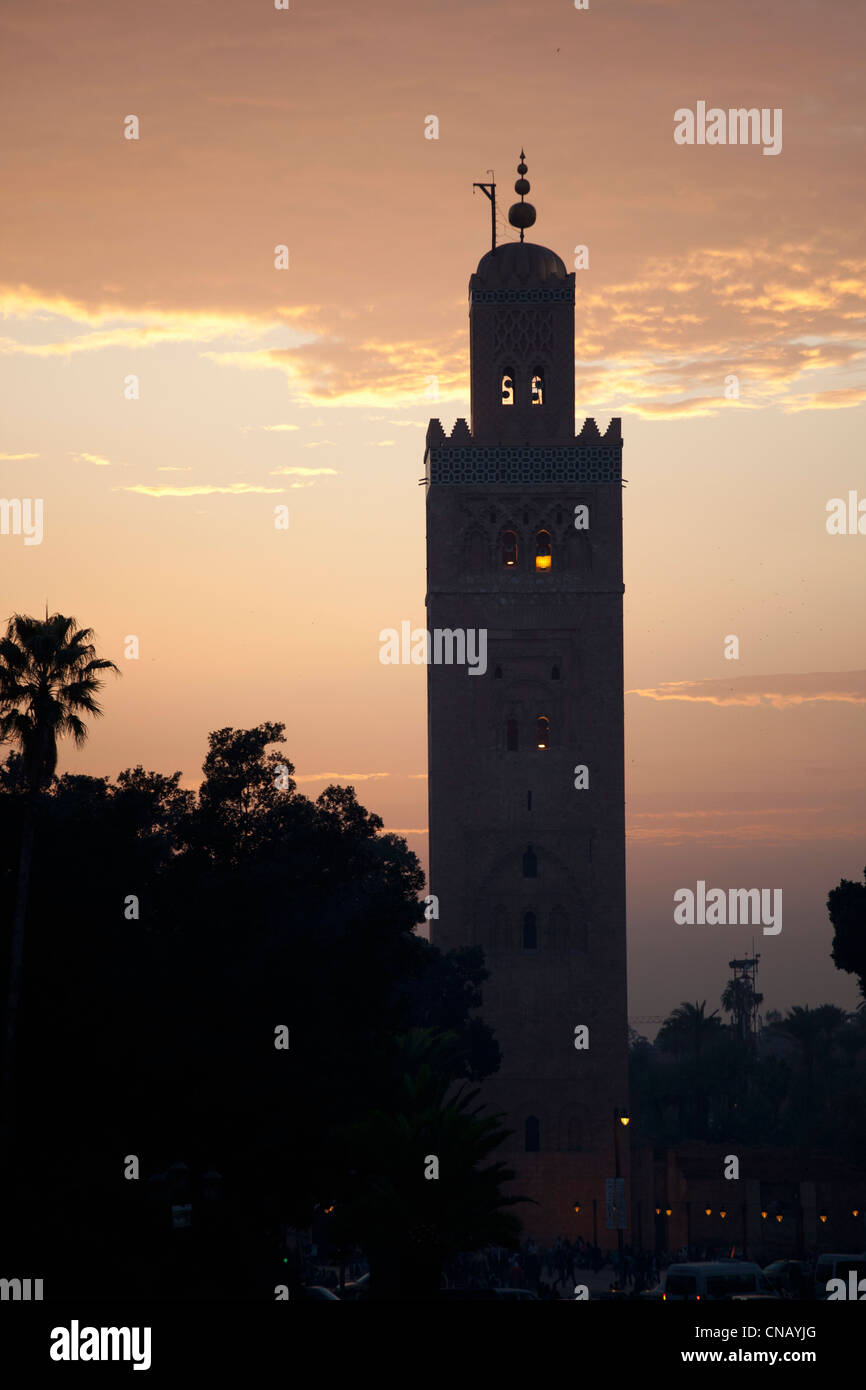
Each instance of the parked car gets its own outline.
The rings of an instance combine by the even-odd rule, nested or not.
[[[812,1268],[808,1262],[797,1260],[778,1260],[764,1267],[764,1274],[772,1286],[784,1297],[811,1300],[814,1296]]]
[[[772,1287],[758,1264],[745,1261],[720,1261],[716,1262],[692,1262],[670,1265],[665,1278],[663,1301],[727,1301],[736,1295],[763,1294],[777,1298],[781,1297]]]
[[[847,1289],[849,1272],[855,1271],[858,1281],[866,1276],[866,1252],[857,1254],[823,1254],[818,1257],[814,1273],[814,1295],[816,1299],[827,1300],[827,1282],[831,1279],[844,1279]]]
[[[329,1289],[323,1286],[311,1285],[306,1285],[301,1287],[295,1297],[298,1300],[329,1301],[341,1301],[336,1294]]]
[[[447,1289],[441,1289],[439,1293],[439,1299],[446,1301],[498,1301],[498,1291],[490,1288],[474,1288],[454,1287]]]
[[[357,1279],[346,1284],[341,1293],[341,1299],[345,1301],[352,1301],[370,1298],[370,1275],[368,1271]]]

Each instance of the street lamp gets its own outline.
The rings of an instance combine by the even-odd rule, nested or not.
[[[620,1176],[619,1141],[618,1142],[619,1126],[627,1127],[630,1118],[627,1113],[616,1107],[614,1111],[614,1138],[615,1160],[614,1209],[616,1215],[618,1260],[619,1276],[622,1277],[623,1259],[623,1242],[619,1211],[617,1206],[618,1192],[618,1187]]]

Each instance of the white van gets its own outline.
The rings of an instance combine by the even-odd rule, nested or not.
[[[665,1279],[663,1301],[719,1301],[729,1299],[736,1295],[764,1295],[778,1297],[758,1264],[745,1261],[721,1261],[681,1263],[669,1266]]]
[[[815,1299],[826,1300],[827,1296],[826,1284],[831,1279],[842,1279],[848,1289],[848,1276],[850,1271],[855,1271],[858,1281],[866,1277],[866,1253],[858,1254],[823,1254],[818,1257],[814,1273],[814,1285]]]

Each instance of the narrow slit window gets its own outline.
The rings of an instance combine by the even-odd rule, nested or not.
[[[552,546],[550,533],[545,528],[536,534],[536,552],[535,564],[536,570],[550,570],[552,563]]]
[[[541,369],[536,369],[531,378],[531,404],[534,406],[540,406],[544,404],[544,376]]]
[[[502,543],[502,563],[504,567],[516,567],[518,559],[518,547],[517,536],[514,531],[507,531],[503,534]]]
[[[536,913],[529,911],[524,914],[523,923],[523,951],[533,951],[537,950],[537,930]]]
[[[538,716],[536,723],[536,745],[539,750],[545,750],[549,749],[550,737],[550,728],[549,719],[544,716]]]
[[[514,403],[514,380],[512,371],[508,370],[502,374],[500,387],[501,395],[501,403],[505,406],[512,406]]]

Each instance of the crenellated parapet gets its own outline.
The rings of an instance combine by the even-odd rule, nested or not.
[[[622,483],[622,442],[621,417],[613,417],[602,435],[594,418],[588,417],[570,444],[510,444],[476,445],[466,420],[460,417],[447,437],[439,419],[431,419],[427,430],[425,460],[428,484],[447,485],[577,483]]]

